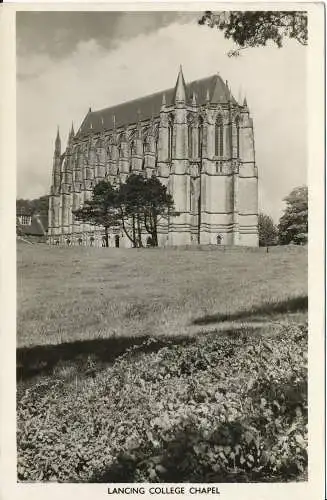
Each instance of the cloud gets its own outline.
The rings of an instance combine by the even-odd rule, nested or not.
[[[270,47],[245,50],[239,58],[228,58],[226,54],[232,45],[217,31],[208,29],[186,19],[182,24],[178,22],[169,24],[148,33],[140,33],[129,39],[117,38],[114,46],[108,51],[97,38],[79,41],[71,51],[59,59],[44,54],[26,53],[18,58],[19,79],[18,84],[18,195],[22,197],[34,197],[48,191],[50,181],[54,138],[59,123],[62,137],[66,141],[72,119],[77,129],[89,107],[100,109],[175,85],[179,64],[183,64],[184,76],[187,81],[207,76],[218,71],[223,78],[228,80],[237,99],[239,86],[246,94],[255,129],[256,157],[260,179],[260,208],[278,219],[282,206],[282,199],[295,186],[306,183],[307,152],[306,80],[305,48],[291,41],[281,49]],[[121,19],[120,31],[128,29],[128,21]]]

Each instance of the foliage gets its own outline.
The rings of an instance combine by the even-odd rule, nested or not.
[[[127,177],[126,182],[120,184],[117,188],[113,187],[108,181],[102,181],[94,187],[92,199],[86,202],[82,208],[73,212],[76,218],[105,228],[106,240],[106,246],[109,246],[108,239],[108,234],[109,228],[114,227],[121,226],[125,234],[134,247],[143,247],[142,234],[144,230],[149,233],[151,241],[151,246],[158,246],[157,231],[158,223],[161,217],[167,217],[169,213],[179,214],[173,212],[174,206],[172,196],[167,193],[167,188],[155,177],[146,178],[142,175],[132,174]]]
[[[270,40],[280,48],[285,38],[294,39],[303,45],[307,45],[308,34],[307,29],[307,15],[306,11],[232,11],[216,12],[206,11],[199,21],[199,25],[206,25],[212,28],[215,27],[224,33],[225,38],[233,40],[237,45],[237,49],[229,51],[229,55],[239,55],[240,50],[251,47],[265,46]]]
[[[280,219],[278,229],[279,243],[283,245],[291,243],[299,244],[303,244],[307,243],[308,235],[308,190],[307,186],[302,186],[294,189],[292,191],[284,200],[286,203],[286,207],[284,213]]]
[[[32,200],[24,199],[16,199],[16,213],[20,212],[25,215],[32,215],[36,214],[43,215],[47,216],[48,212],[49,200],[49,195],[45,195],[38,198]]]
[[[202,335],[185,345],[171,344],[155,352],[139,354],[137,348],[123,354],[111,367],[86,379],[79,385],[77,379],[68,384],[60,380],[45,380],[26,390],[18,401],[17,428],[18,460],[18,477],[19,481],[122,482],[177,482],[284,481],[304,478],[307,465],[307,325],[286,325],[282,333],[272,338],[252,335],[245,329],[238,335]],[[149,339],[147,346],[158,341]]]
[[[179,215],[174,209],[174,204],[172,196],[167,193],[167,188],[160,183],[159,179],[155,177],[151,177],[146,181],[144,221],[147,232],[151,235],[152,246],[158,246],[158,240],[157,233],[158,223],[161,218],[165,218],[169,215]]]
[[[83,207],[73,212],[76,219],[105,228],[105,239],[106,247],[109,247],[109,237],[108,232],[111,227],[115,227],[119,225],[117,214],[117,200],[118,194],[114,187],[109,182],[101,181],[93,188],[93,194],[92,199],[84,203]]]
[[[277,244],[277,238],[278,232],[276,227],[271,217],[263,213],[259,213],[258,220],[259,244],[259,246],[269,246]]]

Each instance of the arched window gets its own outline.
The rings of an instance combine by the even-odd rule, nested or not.
[[[238,116],[235,121],[236,125],[236,148],[237,158],[239,158],[240,154],[240,121]]]
[[[198,129],[198,155],[200,159],[202,156],[203,137],[203,118],[201,117],[199,118]]]
[[[193,126],[192,128],[193,123],[192,120],[188,120],[188,157],[191,158],[193,157]]]
[[[172,159],[173,141],[173,119],[172,114],[170,117],[169,115],[168,128],[168,159],[170,160]]]
[[[223,121],[221,115],[218,115],[215,125],[215,156],[223,156],[224,150],[224,146],[223,142],[224,138]]]
[[[135,153],[135,141],[133,140],[130,145],[130,154],[132,157]]]

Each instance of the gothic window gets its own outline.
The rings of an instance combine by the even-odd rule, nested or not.
[[[215,156],[223,156],[224,150],[224,146],[223,141],[224,137],[223,122],[221,115],[220,114],[217,118],[215,125]]]
[[[159,138],[157,133],[155,140],[155,153],[156,157],[158,156],[159,152]]]
[[[202,117],[199,118],[198,129],[198,155],[200,159],[202,156],[203,135],[203,121]]]
[[[130,155],[132,156],[134,155],[136,151],[135,150],[135,141],[132,141],[130,147]]]
[[[168,128],[168,159],[170,160],[172,159],[173,141],[173,117],[171,116],[169,117]]]
[[[189,120],[188,123],[188,157],[191,158],[193,157],[193,124],[191,120]]]
[[[240,121],[238,116],[235,121],[236,125],[236,144],[237,158],[239,158],[240,154]]]

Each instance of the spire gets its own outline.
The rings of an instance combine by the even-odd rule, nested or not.
[[[244,105],[242,106],[247,108],[248,107],[247,102],[246,96],[244,96],[243,104]]]
[[[217,74],[215,78],[215,85],[213,91],[211,102],[216,103],[214,104],[223,103],[227,103],[229,99],[229,95],[228,82],[224,83],[220,76]]]
[[[194,91],[193,90],[192,99],[192,105],[195,106],[196,106],[197,102],[196,101],[196,96]]]
[[[75,135],[73,124],[73,121],[72,124],[71,129],[69,133],[69,137],[68,141],[71,142]]]
[[[116,120],[115,115],[114,113],[112,117],[113,125],[113,130],[117,129],[116,128]]]
[[[166,96],[164,92],[162,96],[161,110],[165,109],[166,105]]]
[[[238,93],[238,103],[241,104],[242,100],[242,87],[240,87]]]
[[[55,142],[55,154],[61,155],[61,141],[59,131],[59,125],[57,128],[57,134]]]
[[[175,88],[175,94],[174,92],[175,99],[174,99],[176,103],[184,103],[186,99],[186,87],[182,69],[181,65],[180,68]]]
[[[207,87],[206,94],[206,103],[209,104],[210,102],[210,97],[209,90]]]

